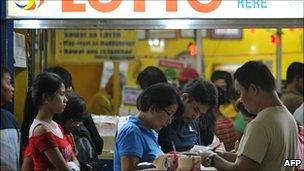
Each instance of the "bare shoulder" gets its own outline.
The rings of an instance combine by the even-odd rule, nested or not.
[[[36,126],[33,131],[33,135],[36,136],[42,135],[50,131],[46,126],[39,124],[41,125]]]

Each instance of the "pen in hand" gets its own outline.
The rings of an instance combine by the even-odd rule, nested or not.
[[[174,142],[175,141],[171,141],[172,147],[173,147],[173,151],[176,152],[176,148]]]
[[[217,149],[219,146],[220,148],[221,143],[218,144],[214,147],[211,149],[213,151]]]

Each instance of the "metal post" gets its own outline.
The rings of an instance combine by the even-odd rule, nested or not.
[[[276,63],[276,71],[277,75],[276,84],[276,88],[279,94],[280,92],[281,94],[282,82],[281,78],[282,73],[281,69],[282,65],[282,36],[281,38],[282,34],[282,30],[281,28],[277,28],[277,33],[276,33],[278,40],[276,43],[277,43],[276,48],[276,54],[277,58]]]
[[[202,49],[201,51],[202,43],[202,38],[201,31],[200,29],[196,29],[195,32],[195,40],[197,48],[196,63],[196,68],[199,73],[200,74],[204,73],[204,68],[202,68],[202,64],[204,63],[202,57]],[[205,76],[203,75],[202,75],[203,77]]]
[[[1,64],[7,67],[10,72],[11,72],[13,78],[14,76],[14,67],[13,41],[14,37],[13,28],[13,20],[1,19],[0,36],[1,42],[0,40],[1,48]]]
[[[30,49],[26,50],[28,51],[26,55],[27,55],[28,65],[27,64],[28,72],[28,88],[30,88],[35,78],[36,65],[35,50],[35,30],[31,29],[30,31],[29,29],[29,36],[28,38],[31,43],[30,43],[28,47]]]
[[[113,79],[114,82],[113,87],[113,103],[114,111],[115,115],[119,114],[118,111],[119,113],[120,99],[120,71],[119,62],[114,62]]]
[[[14,61],[13,44],[14,38],[13,25],[13,20],[8,20],[6,17],[6,8],[7,10],[6,2],[8,1],[3,1],[1,0],[0,3],[0,49],[1,65],[3,65],[11,72],[12,82],[13,86],[14,84],[14,78],[15,74]],[[12,104],[8,104],[10,105],[5,106],[5,108],[12,112],[14,111],[14,105]]]

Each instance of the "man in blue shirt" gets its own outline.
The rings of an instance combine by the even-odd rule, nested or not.
[[[20,145],[20,131],[19,126],[13,114],[3,108],[4,105],[8,103],[12,102],[14,92],[14,88],[11,84],[11,77],[8,70],[4,67],[2,65],[1,70],[1,122],[0,137],[1,135],[0,144],[0,151],[1,155],[0,160],[0,170],[9,170],[14,171],[19,170],[19,165]]]

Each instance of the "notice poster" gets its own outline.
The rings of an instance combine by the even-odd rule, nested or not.
[[[14,65],[16,67],[26,68],[27,67],[26,62],[26,53],[25,40],[25,36],[23,34],[17,33],[14,32],[14,48],[13,46],[14,54],[14,58],[15,62]]]
[[[132,87],[124,86],[123,91],[123,100],[122,104],[127,105],[136,105],[136,102],[138,97],[142,91],[142,89],[136,87]]]
[[[113,30],[91,29],[63,29],[61,30],[56,30],[56,57],[58,61],[79,62],[90,62],[94,61],[98,62],[103,61],[113,61],[130,60],[134,59],[135,55],[136,44],[137,38],[137,32],[134,30]]]
[[[173,84],[177,83],[177,78],[182,68],[184,68],[185,64],[183,62],[176,60],[164,59],[160,59],[158,62],[158,64],[159,68],[163,71],[169,83]]]

